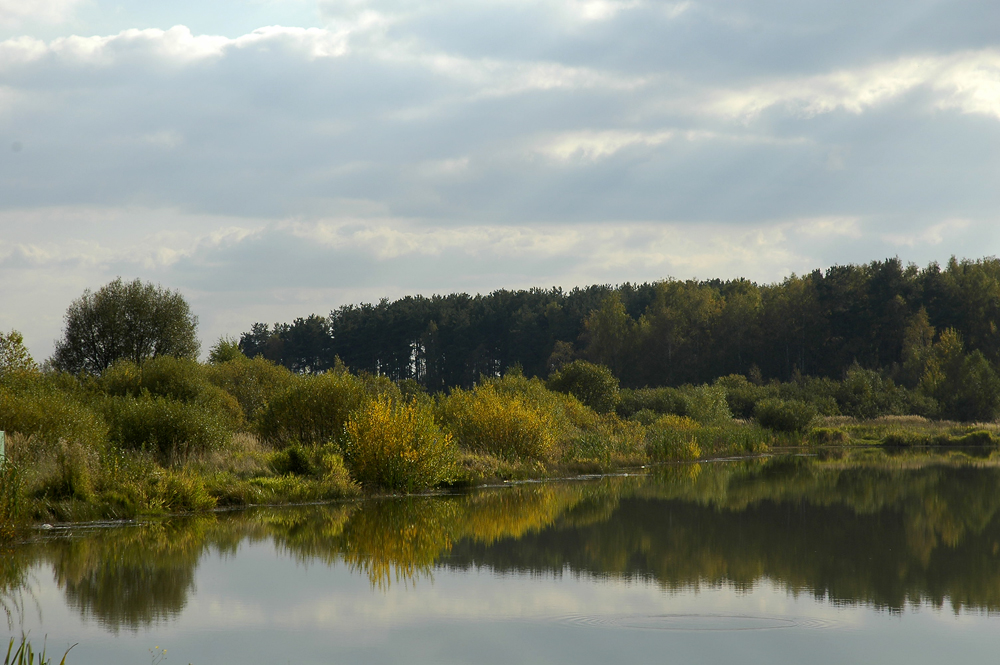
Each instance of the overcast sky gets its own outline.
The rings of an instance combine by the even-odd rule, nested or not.
[[[896,257],[919,264],[1000,253],[1000,43],[993,2],[910,0],[815,2],[802,0],[224,0],[0,0],[0,330],[20,329],[37,359],[48,358],[70,301],[118,276],[156,282],[184,293],[198,317],[205,351],[222,334],[238,335],[256,321],[287,321],[349,303],[410,294],[684,278],[747,277],[763,283],[834,264]]]

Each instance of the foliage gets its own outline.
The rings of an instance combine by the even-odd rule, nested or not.
[[[52,362],[57,369],[74,373],[87,372],[98,375],[118,360],[129,360],[137,364],[155,356],[168,355],[184,358],[195,358],[200,350],[196,334],[197,319],[180,293],[137,280],[127,283],[119,278],[94,292],[88,290],[68,308],[65,318],[65,326],[62,339],[58,340]]]
[[[42,441],[53,445],[62,439],[78,442],[90,448],[97,449],[103,446],[107,438],[107,427],[99,415],[87,405],[77,400],[75,396],[55,390],[41,381],[16,389],[6,386],[0,386],[0,430],[22,434],[26,436],[33,435]]]
[[[25,511],[23,492],[23,477],[20,467],[8,458],[0,461],[0,545],[12,537],[14,528],[23,520]]]
[[[22,334],[14,329],[6,334],[0,333],[0,375],[12,372],[32,372],[37,371],[38,367],[25,346]]]
[[[314,475],[316,471],[309,452],[299,444],[293,444],[284,449],[275,452],[270,456],[269,463],[273,471],[279,475],[292,475],[307,476]]]
[[[739,455],[760,453],[767,450],[772,438],[767,432],[759,427],[731,424],[704,426],[689,418],[668,415],[662,418],[648,429],[646,449],[650,459],[655,461],[674,460],[691,460],[710,455]]]
[[[163,461],[185,460],[191,453],[199,453],[222,448],[232,434],[231,423],[226,415],[218,410],[195,402],[186,402],[162,396],[155,396],[145,393],[138,397],[107,397],[101,403],[103,414],[110,428],[109,439],[112,443],[127,450],[146,451],[154,454]]]
[[[574,395],[582,403],[598,413],[607,413],[615,409],[619,399],[619,382],[609,368],[581,360],[576,360],[565,365],[550,376],[547,381],[547,387],[551,390]]]
[[[391,400],[385,396],[378,396],[368,402],[351,416],[346,425],[345,461],[352,476],[362,484],[391,490],[414,491],[433,487],[452,479],[456,468],[457,451],[450,434],[443,433],[434,420],[433,411],[427,406],[414,401],[405,404]]]
[[[687,415],[687,400],[682,391],[676,388],[663,387],[665,388],[626,389],[621,391],[617,411],[620,416],[628,418],[640,411],[647,410],[659,414]]]
[[[896,387],[891,379],[885,379],[877,371],[864,369],[855,363],[848,371],[836,394],[841,413],[857,418],[864,419],[874,418],[883,415],[896,415],[904,413],[907,405],[904,393]]]
[[[468,450],[487,453],[508,459],[547,459],[556,442],[557,426],[553,419],[553,414],[538,408],[521,394],[504,394],[502,388],[492,384],[485,384],[469,392],[457,388],[439,403],[440,416],[445,428],[454,435],[459,445]]]
[[[291,387],[294,381],[294,375],[288,370],[269,361],[262,357],[256,357],[252,359],[238,357],[229,361],[207,367],[206,371],[207,379],[214,385],[224,390],[235,398],[242,410],[246,421],[253,423],[266,408],[272,398]]]
[[[726,390],[721,386],[704,385],[695,387],[687,387],[683,392],[686,402],[685,415],[704,425],[720,425],[732,420],[726,397]]]
[[[35,651],[26,635],[22,635],[18,648],[14,650],[15,642],[15,638],[11,637],[3,665],[51,665],[51,659],[47,658],[46,653],[46,647],[44,647],[40,653]],[[77,645],[72,645],[64,654],[59,665],[65,665],[66,659],[70,650]]]
[[[278,447],[284,447],[296,443],[308,446],[320,445],[332,442],[342,445],[345,425],[351,413],[363,403],[367,393],[361,380],[345,372],[327,372],[323,374],[300,377],[282,392],[274,396],[260,415],[258,421],[258,431],[262,439]]]
[[[395,380],[412,379],[433,392],[453,386],[472,388],[482,375],[495,378],[518,364],[528,377],[549,375],[549,359],[560,364],[579,357],[608,366],[624,388],[700,385],[731,375],[747,376],[760,394],[744,386],[726,396],[734,416],[749,419],[754,403],[768,396],[812,402],[824,416],[840,413],[839,401],[855,414],[870,413],[885,398],[889,414],[914,406],[924,410],[936,403],[950,412],[989,411],[989,406],[945,404],[938,394],[922,393],[936,402],[909,399],[901,388],[895,397],[885,390],[888,379],[912,392],[921,382],[938,332],[952,328],[963,338],[968,354],[979,351],[994,369],[1000,362],[1000,258],[932,263],[921,269],[892,258],[863,265],[841,265],[792,276],[774,284],[756,284],[745,279],[659,282],[567,290],[556,289],[504,290],[473,297],[463,294],[405,298],[341,307],[324,320],[315,316],[272,326],[258,324],[241,338],[241,348],[297,370],[331,365],[337,356],[356,370],[384,374]],[[854,363],[878,374],[884,385],[851,384],[838,396],[817,378],[839,384]],[[647,406],[618,408],[625,418],[645,407],[663,413],[680,411]]]
[[[213,364],[219,364],[236,360],[247,357],[241,351],[238,340],[229,336],[222,336],[210,350],[209,355],[209,362]]]
[[[755,408],[755,417],[760,426],[779,432],[805,432],[817,416],[817,410],[813,405],[797,400],[783,400],[775,398],[770,398],[758,402]]]

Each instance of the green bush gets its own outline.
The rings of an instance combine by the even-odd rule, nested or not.
[[[293,444],[282,450],[274,453],[269,457],[269,465],[274,472],[279,475],[290,475],[309,476],[314,475],[316,471],[308,451],[298,444]]]
[[[757,404],[755,411],[755,418],[761,426],[777,432],[803,432],[808,428],[817,415],[817,410],[815,406],[799,400],[783,400],[775,398],[763,400]]]
[[[619,400],[619,381],[607,367],[580,360],[576,360],[565,365],[548,378],[547,387],[551,390],[574,395],[582,403],[598,413],[607,413],[615,409]]]
[[[628,418],[640,411],[647,410],[660,414],[673,414],[681,416],[687,415],[687,400],[680,390],[675,388],[659,388],[625,389],[620,391],[618,404],[616,411],[622,418]]]
[[[106,369],[94,383],[95,388],[103,394],[111,396],[138,396],[141,392],[141,383],[142,375],[140,367],[131,361],[123,360],[113,364]]]
[[[190,453],[198,453],[222,448],[232,435],[227,415],[199,404],[145,394],[137,398],[127,397],[107,397],[102,405],[104,415],[110,427],[110,441],[123,449],[152,452],[164,461],[173,461],[187,458]]]
[[[225,419],[227,428],[234,430],[244,425],[244,413],[237,400],[221,388],[211,384],[208,379],[208,368],[192,360],[175,358],[170,356],[160,356],[146,361],[140,366],[128,361],[119,361],[110,366],[96,382],[98,390],[110,396],[137,398],[144,395],[197,404]]]
[[[751,383],[746,377],[736,374],[732,374],[716,379],[715,385],[723,387],[726,391],[726,398],[728,407],[733,417],[741,419],[751,419],[757,402],[764,398],[764,392],[766,388]]]
[[[897,387],[891,379],[883,378],[877,371],[864,369],[855,363],[848,371],[836,394],[837,403],[842,414],[861,419],[871,419],[886,415],[899,415],[904,413],[906,405],[905,391]]]
[[[404,404],[380,395],[355,411],[346,424],[347,443],[345,449],[345,462],[353,477],[362,484],[392,490],[414,491],[429,488],[451,480],[456,470],[457,451],[450,435],[444,433],[435,422],[432,410],[414,401]]]
[[[535,407],[519,394],[503,394],[493,385],[482,385],[471,391],[465,391],[457,388],[441,402],[439,409],[445,428],[452,433],[463,448],[476,452],[481,452],[512,460],[529,459],[546,459],[553,449],[559,429],[550,412]]]
[[[818,427],[810,431],[809,436],[810,443],[818,445],[846,444],[849,440],[849,436],[844,430],[837,428]]]
[[[333,442],[343,445],[344,428],[351,413],[363,403],[367,394],[364,386],[359,379],[345,372],[328,372],[323,374],[297,378],[286,390],[272,398],[258,420],[258,431],[262,439],[278,447],[285,447],[294,443],[310,446],[315,446]]]
[[[206,367],[206,374],[209,381],[236,399],[243,412],[246,422],[254,422],[266,408],[273,397],[290,388],[296,380],[295,376],[287,369],[260,356],[250,359],[240,356],[226,362]]]
[[[49,390],[42,385],[15,392],[5,387],[0,387],[0,430],[32,436],[50,445],[55,445],[62,439],[78,442],[93,449],[100,449],[107,440],[108,429],[105,423],[95,411],[68,394]]]
[[[684,415],[704,425],[720,425],[732,420],[732,416],[729,409],[726,397],[726,389],[718,385],[705,385],[694,387],[684,387],[683,394],[686,399],[686,411]]]

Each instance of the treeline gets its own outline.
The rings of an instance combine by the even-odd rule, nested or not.
[[[935,262],[922,269],[893,258],[864,265],[836,266],[763,286],[744,279],[693,281],[666,280],[653,283],[593,286],[565,291],[559,288],[493,292],[487,295],[414,296],[380,303],[342,306],[327,317],[315,315],[272,325],[258,323],[240,337],[239,346],[250,357],[261,355],[296,372],[318,372],[333,367],[338,357],[350,368],[400,380],[413,379],[429,390],[472,386],[481,376],[496,377],[517,364],[527,376],[544,376],[568,361],[580,358],[607,365],[626,388],[707,384],[720,377],[738,373],[757,383],[808,376],[841,380],[852,365],[868,369],[909,388],[916,388],[926,373],[925,359],[936,342],[962,346],[965,356],[977,355],[977,363],[995,369],[1000,361],[1000,259],[960,260],[952,258],[944,268]]]

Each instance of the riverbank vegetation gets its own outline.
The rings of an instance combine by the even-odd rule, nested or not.
[[[790,372],[783,378],[750,341],[743,348],[752,362],[727,362],[718,328],[739,299],[733,283],[664,282],[641,288],[599,289],[601,298],[573,303],[583,331],[574,343],[553,339],[508,367],[498,346],[478,344],[487,365],[466,359],[463,372],[479,369],[475,379],[441,385],[424,336],[406,342],[406,364],[380,359],[371,368],[350,350],[351,366],[326,355],[340,322],[313,317],[290,326],[220,340],[200,363],[193,334],[197,321],[178,294],[137,282],[116,281],[71,305],[57,359],[38,366],[15,331],[0,337],[0,429],[7,431],[7,458],[0,469],[0,537],[7,538],[17,523],[130,517],[145,514],[203,511],[218,507],[333,500],[365,493],[416,492],[496,481],[598,472],[671,461],[763,453],[777,446],[994,446],[999,442],[1000,384],[992,341],[967,314],[974,301],[980,316],[1000,318],[1000,263],[992,259],[918,270],[893,262],[833,269],[766,288],[740,282],[743,296],[754,291],[741,334],[770,336],[762,322],[779,315],[774,299],[784,301],[782,321],[840,305],[893,314],[893,322],[869,332],[868,345],[839,338],[858,353],[837,355],[843,363],[838,377],[806,361],[801,344]],[[451,344],[457,358],[464,345],[443,322],[430,321],[437,343]],[[340,318],[363,316],[370,338],[378,340],[375,309],[341,310]],[[671,368],[656,382],[642,379],[636,366],[656,367],[665,351]],[[876,363],[862,350],[881,346],[890,332],[897,344]],[[644,312],[634,317],[627,299],[649,296]],[[891,294],[898,308],[887,310],[874,294]],[[716,321],[703,330],[694,324],[697,311]],[[396,347],[387,341],[371,358]],[[504,318],[511,333],[523,325]],[[279,354],[297,348],[294,362]],[[833,353],[832,341],[813,341]],[[712,375],[733,366],[746,371]],[[948,317],[941,300],[952,297]],[[709,378],[677,384],[678,378]]]

